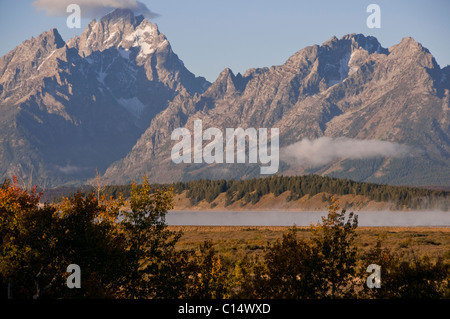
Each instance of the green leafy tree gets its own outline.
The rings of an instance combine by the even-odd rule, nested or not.
[[[53,256],[58,250],[58,237],[54,230],[57,226],[54,218],[55,210],[48,206],[38,208],[39,196],[34,187],[30,192],[19,187],[16,179],[12,180],[5,180],[0,189],[0,245],[0,275],[3,283],[6,287],[8,298],[39,298],[46,294],[48,290],[54,286],[60,277],[60,258]]]
[[[318,260],[315,260],[315,256],[311,243],[306,241],[297,239],[297,229],[293,228],[283,235],[282,240],[278,240],[268,248],[264,258],[264,264],[255,266],[255,276],[249,279],[253,281],[255,297],[260,298],[280,298],[299,299],[314,298],[316,294],[317,278],[313,273],[318,265]]]
[[[104,211],[104,207],[99,205],[94,195],[83,197],[80,192],[70,199],[66,198],[59,204],[52,206],[47,205],[40,207],[38,194],[33,190],[29,192],[20,188],[14,183],[7,180],[3,184],[0,191],[1,238],[0,273],[3,282],[7,287],[9,297],[20,298],[46,298],[117,297],[121,286],[120,279],[123,275],[125,259],[125,242],[123,236],[118,235],[117,229],[103,217],[111,212]],[[69,289],[65,283],[68,275],[66,271],[68,264],[76,264],[80,266],[82,274],[82,289]]]
[[[190,290],[189,297],[191,298],[208,299],[222,299],[229,296],[229,284],[228,275],[220,257],[216,253],[215,249],[210,241],[206,241],[200,245],[199,253],[194,258],[194,267],[191,274],[189,284]]]
[[[449,284],[450,276],[450,265],[440,258],[434,261],[428,256],[418,257],[414,257],[408,261],[402,254],[394,252],[386,248],[382,248],[382,244],[379,240],[375,247],[370,250],[364,257],[364,262],[361,271],[361,278],[367,277],[367,273],[364,273],[368,265],[373,264],[379,265],[381,269],[381,288],[369,289],[365,284],[363,290],[360,294],[360,297],[382,299],[426,299],[449,298],[450,294],[450,288]]]
[[[311,226],[309,230],[313,236],[308,240],[298,240],[297,235],[297,229],[293,228],[283,235],[283,238],[268,246],[263,262],[254,266],[254,276],[245,276],[248,282],[240,284],[248,294],[249,286],[253,286],[255,297],[260,298],[341,298],[354,296],[354,285],[356,281],[357,251],[354,241],[356,236],[357,218],[354,214],[350,213],[346,222],[345,210],[340,211],[337,202],[333,202],[330,206],[328,215],[322,218],[322,222]]]
[[[119,210],[114,206],[115,202],[104,201],[103,205],[98,203],[97,194],[91,193],[84,197],[79,191],[73,197],[64,199],[57,207],[58,212],[59,238],[60,255],[63,260],[62,263],[66,268],[68,264],[76,264],[80,266],[82,274],[83,289],[70,289],[64,288],[60,295],[67,297],[75,298],[88,297],[103,298],[120,297],[125,276],[127,271],[126,238],[114,222],[118,218]]]
[[[315,225],[311,225],[313,251],[317,254],[316,259],[321,260],[318,266],[315,270],[315,275],[324,279],[318,288],[321,297],[327,297],[336,298],[349,297],[353,292],[353,281],[356,273],[357,259],[357,249],[354,243],[356,236],[356,230],[358,223],[357,215],[350,213],[347,219],[345,208],[339,212],[339,207],[337,202],[333,201],[329,208],[328,217],[322,217],[322,222]]]
[[[153,191],[147,177],[144,177],[143,184],[139,186],[133,183],[130,202],[130,210],[123,211],[124,219],[122,222],[129,247],[127,248],[129,273],[125,287],[126,294],[128,298],[148,298],[157,297],[162,294],[165,287],[160,284],[160,278],[165,277],[167,271],[171,269],[170,262],[174,251],[174,247],[182,233],[173,232],[167,229],[165,221],[165,217],[168,211],[173,207],[172,204],[173,193],[170,191],[157,189]]]

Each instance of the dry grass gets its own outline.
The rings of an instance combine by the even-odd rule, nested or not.
[[[237,201],[227,206],[225,204],[225,193],[221,193],[215,200],[209,203],[204,199],[195,205],[191,204],[186,191],[179,194],[174,197],[174,210],[208,210],[213,211],[236,210],[250,210],[255,211],[262,210],[305,211],[327,211],[329,206],[328,201],[323,201],[321,196],[325,195],[327,198],[333,195],[342,205],[351,204],[353,210],[360,211],[392,210],[396,206],[392,203],[375,201],[366,196],[349,194],[347,195],[338,195],[321,192],[313,196],[306,195],[299,199],[288,201],[289,190],[277,196],[271,193],[261,197],[259,201],[255,204],[248,203],[244,205],[243,199]]]
[[[234,262],[245,257],[254,258],[260,258],[267,244],[280,238],[290,227],[260,226],[256,227],[238,226],[169,226],[171,230],[183,231],[183,235],[177,245],[178,248],[195,249],[205,240],[210,240],[214,245],[217,251],[226,262]],[[450,227],[358,227],[356,244],[361,253],[366,252],[375,246],[378,240],[382,241],[382,246],[396,252],[404,253],[405,258],[427,255],[433,258],[443,257],[450,260]],[[297,227],[299,238],[307,239],[311,235],[308,227]]]

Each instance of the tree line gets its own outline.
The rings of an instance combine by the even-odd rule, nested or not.
[[[441,190],[433,190],[425,188],[368,183],[317,175],[287,176],[274,175],[270,177],[241,180],[214,180],[204,179],[163,185],[159,187],[172,187],[175,193],[179,194],[185,191],[193,206],[204,199],[210,204],[222,193],[226,193],[225,206],[231,205],[240,199],[243,205],[248,203],[255,204],[265,195],[270,194],[277,196],[285,192],[289,192],[288,201],[296,200],[306,195],[311,197],[320,193],[328,193],[328,197],[323,194],[322,201],[330,203],[332,195],[344,195],[349,194],[365,196],[372,200],[394,203],[394,209],[439,209],[445,211],[450,210],[450,192]],[[131,194],[131,185],[112,185],[104,187],[104,193],[108,196],[117,196],[122,193],[127,199]],[[84,193],[90,192],[94,188],[87,188]]]
[[[381,241],[367,253],[360,253],[355,245],[358,216],[340,208],[337,202],[332,199],[327,217],[309,228],[312,236],[307,240],[297,238],[297,228],[291,228],[277,241],[267,243],[261,260],[246,257],[232,264],[225,263],[210,241],[205,241],[195,249],[181,249],[176,247],[183,233],[171,231],[165,222],[165,216],[172,207],[173,190],[152,186],[145,177],[142,184],[132,183],[129,206],[124,208],[124,197],[120,194],[115,197],[98,196],[93,192],[86,195],[78,192],[57,203],[39,205],[40,195],[35,188],[29,190],[20,188],[15,180],[5,180],[0,187],[0,294],[5,298],[124,298],[128,299],[147,298],[301,298],[450,298],[450,265],[446,259],[426,257],[403,260],[402,256],[383,247]],[[368,288],[365,283],[368,275],[367,267],[372,264],[380,265],[382,271],[381,288]],[[78,264],[81,270],[81,288],[70,288],[65,284],[68,277],[66,267],[70,264]]]

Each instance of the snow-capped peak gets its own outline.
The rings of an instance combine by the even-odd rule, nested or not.
[[[93,20],[84,31],[80,37],[77,44],[81,55],[85,57],[90,55],[93,51],[103,51],[112,47],[127,51],[131,48],[138,48],[139,52],[136,57],[144,58],[153,53],[160,47],[168,43],[164,35],[160,34],[157,25],[153,24],[142,16],[135,16],[131,10],[125,9],[117,9],[100,19],[100,21]]]

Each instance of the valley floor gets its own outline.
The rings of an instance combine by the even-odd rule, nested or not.
[[[201,243],[207,240],[211,241],[218,253],[225,262],[232,263],[246,256],[250,258],[261,257],[267,244],[282,238],[283,233],[287,231],[290,227],[272,227],[268,226],[258,227],[234,226],[168,226],[172,230],[182,231],[183,235],[177,245],[178,248],[187,248],[197,249]],[[360,253],[366,252],[375,247],[377,241],[381,241],[383,248],[387,248],[394,252],[401,253],[408,259],[426,255],[434,259],[441,257],[450,260],[450,227],[358,227],[356,245]],[[299,239],[310,237],[309,227],[297,227]]]

